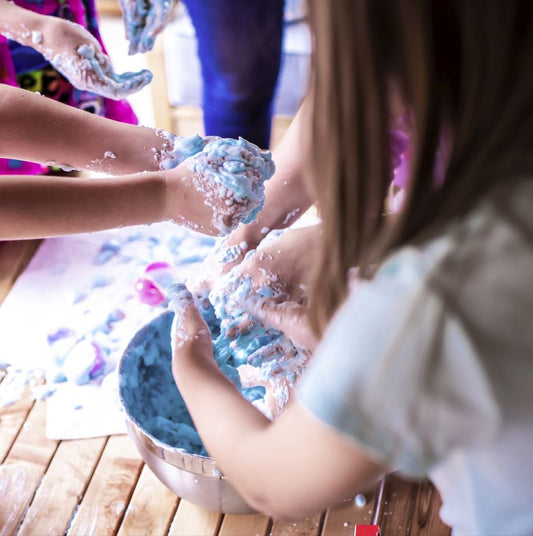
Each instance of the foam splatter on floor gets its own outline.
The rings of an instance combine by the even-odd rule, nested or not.
[[[47,435],[59,439],[96,436],[124,432],[124,420],[118,405],[116,366],[127,344],[139,328],[166,308],[164,285],[175,278],[183,280],[195,270],[213,247],[215,240],[170,223],[162,223],[46,240],[16,283],[0,309],[0,369],[10,373],[0,384],[0,404],[12,403],[21,393],[25,384],[43,376],[47,379],[46,387],[35,388],[35,396],[48,396]]]

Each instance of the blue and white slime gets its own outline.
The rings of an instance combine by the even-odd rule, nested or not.
[[[166,311],[139,331],[129,345],[122,360],[119,372],[121,397],[128,414],[140,428],[158,440],[172,447],[182,449],[193,454],[208,455],[204,447],[174,381],[171,368],[171,328],[174,317],[173,311]],[[232,319],[218,319],[208,299],[204,298],[196,303],[211,331],[215,359],[219,367],[241,392],[249,400],[271,418],[275,416],[287,401],[289,389],[303,368],[307,358],[279,331],[266,328],[248,316],[242,315]],[[276,400],[275,405],[279,410],[273,410],[272,398]]]
[[[161,130],[158,134],[167,140],[161,155],[160,169],[171,169],[185,161],[187,166],[193,173],[193,183],[195,188],[204,194],[207,204],[213,211],[213,223],[221,235],[227,234],[237,226],[239,222],[248,223],[253,220],[262,207],[264,199],[264,182],[273,175],[275,168],[271,153],[262,149],[242,138],[237,139],[212,137],[203,138],[199,136],[182,137]]]

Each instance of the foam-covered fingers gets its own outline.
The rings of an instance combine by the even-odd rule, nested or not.
[[[180,348],[187,342],[193,342],[197,341],[200,344],[207,344],[207,348],[211,348],[211,340],[210,331],[205,321],[196,306],[193,296],[184,284],[178,283],[170,287],[168,291],[169,305],[169,309],[173,310],[175,314],[172,329],[172,342],[174,351]]]
[[[142,0],[119,0],[121,9],[122,9],[126,37],[130,44],[129,47],[129,54],[131,55],[140,51],[139,46],[143,28],[144,28],[147,11],[147,3]]]
[[[307,308],[303,305],[293,302],[289,302],[277,303],[272,300],[266,300],[256,312],[256,315],[267,325],[282,332],[295,344],[312,352],[318,343],[317,339],[309,324],[307,312]]]
[[[150,51],[153,47],[155,42],[155,38],[162,32],[169,20],[172,6],[172,0],[151,0],[151,6],[147,14],[145,25],[141,33],[140,42],[140,52],[145,52]]]
[[[81,45],[77,50],[79,57],[86,61],[87,79],[87,90],[95,92],[105,97],[118,100],[138,91],[152,81],[152,73],[146,69],[136,72],[127,72],[120,74],[115,72],[108,56],[99,50],[90,45]]]
[[[126,36],[130,42],[129,50],[129,54],[142,53],[152,50],[155,42],[155,38],[162,32],[170,18],[172,4],[172,0],[141,0],[133,1],[121,0],[121,6],[123,10],[126,29]]]

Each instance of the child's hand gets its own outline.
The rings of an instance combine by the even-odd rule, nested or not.
[[[267,300],[256,313],[256,316],[266,325],[282,332],[298,347],[307,350],[311,355],[314,351],[318,341],[309,324],[307,306],[299,303],[291,302],[278,303],[273,300]]]
[[[218,138],[208,139],[200,151],[196,151],[175,168],[168,171],[168,187],[169,217],[199,232],[223,236],[235,229],[240,222],[249,222],[262,207],[264,196],[264,182],[275,172],[270,152],[261,150],[256,146],[243,139]]]
[[[123,14],[126,36],[130,43],[129,50],[130,55],[141,52],[142,53],[149,51],[153,48],[156,36],[161,33],[170,19],[172,4],[172,0],[119,0]]]
[[[55,17],[52,25],[56,28],[42,36],[42,41],[32,45],[38,50],[52,63],[56,69],[60,72],[78,89],[90,91],[108,98],[119,100],[143,88],[152,80],[152,73],[148,70],[144,69],[138,72],[126,72],[118,75],[114,70],[109,58],[104,52],[99,42],[81,25]]]
[[[169,309],[173,310],[175,314],[171,331],[172,360],[173,362],[172,366],[173,370],[178,369],[184,360],[190,357],[194,359],[205,359],[209,362],[214,363],[211,333],[205,321],[196,307],[192,295],[183,284],[175,284],[169,290],[168,295],[170,299],[169,304]]]
[[[213,280],[213,289],[210,295],[211,301],[220,316],[236,316],[245,311],[257,317],[266,324],[283,332],[298,346],[309,349],[314,348],[316,341],[308,326],[306,302],[307,296],[305,283],[307,282],[319,231],[319,226],[310,226],[305,228],[288,230],[279,237],[269,240],[252,253],[248,254],[244,261],[218,280]]]
[[[240,264],[243,260],[247,252],[251,249],[248,243],[244,242],[233,244],[230,242],[234,233],[233,233],[220,240],[204,260],[202,264],[202,270],[192,278],[188,280],[189,287],[194,294],[198,296],[202,296],[208,294],[215,284],[219,280],[233,268]]]

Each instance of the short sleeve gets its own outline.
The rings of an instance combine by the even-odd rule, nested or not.
[[[359,281],[331,322],[298,388],[299,400],[319,419],[352,438],[371,456],[390,468],[415,477],[423,476],[453,449],[477,443],[493,435],[499,424],[499,411],[481,358],[464,322],[455,316],[443,297],[428,284],[430,272],[446,252],[446,243],[425,251],[413,248],[406,248],[386,262],[371,281]]]

